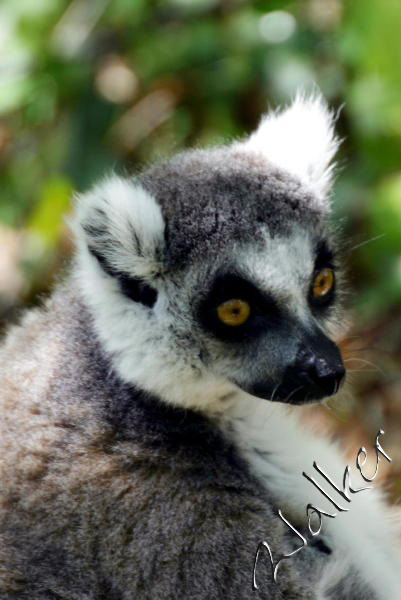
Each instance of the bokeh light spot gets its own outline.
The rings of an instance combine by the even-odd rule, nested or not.
[[[296,29],[296,20],[293,15],[285,11],[273,11],[262,16],[259,20],[259,30],[260,34],[265,41],[275,44],[283,42],[287,40],[292,36]]]

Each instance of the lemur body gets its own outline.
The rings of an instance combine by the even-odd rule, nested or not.
[[[130,600],[236,599],[398,599],[401,586],[401,564],[388,518],[392,516],[375,489],[356,494],[350,512],[324,521],[320,540],[310,540],[302,552],[281,563],[277,584],[273,583],[268,563],[261,561],[258,571],[259,590],[251,591],[253,562],[258,541],[266,538],[276,556],[298,547],[298,541],[277,515],[278,508],[305,535],[305,506],[312,501],[326,510],[333,509],[301,475],[316,459],[340,484],[345,464],[335,447],[305,431],[296,418],[301,407],[288,407],[335,393],[343,376],[342,360],[331,338],[340,330],[341,273],[335,242],[326,225],[332,157],[337,147],[331,115],[319,99],[297,99],[293,106],[279,115],[268,116],[249,140],[218,149],[186,152],[130,181],[113,177],[79,200],[72,222],[78,249],[71,272],[42,309],[29,312],[20,326],[11,330],[1,351],[1,380],[0,599]],[[336,272],[336,285],[325,293],[324,302],[311,300],[311,280],[315,291],[317,273]],[[245,322],[235,322],[245,309]],[[235,306],[225,321],[232,298]]]

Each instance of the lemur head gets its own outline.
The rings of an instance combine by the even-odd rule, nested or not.
[[[77,239],[76,273],[85,300],[93,316],[97,334],[122,379],[173,404],[219,412],[226,398],[238,389],[267,400],[301,404],[335,394],[344,376],[344,366],[332,337],[338,332],[341,280],[335,245],[326,220],[330,211],[329,193],[333,168],[331,161],[339,145],[333,131],[333,116],[319,97],[305,98],[298,96],[292,105],[282,112],[267,115],[255,133],[245,140],[213,149],[184,152],[132,179],[108,178],[91,192],[78,199],[73,225]]]

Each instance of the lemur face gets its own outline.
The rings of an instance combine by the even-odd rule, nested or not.
[[[344,369],[338,349],[331,339],[337,328],[341,278],[336,252],[326,227],[327,208],[326,191],[330,176],[328,161],[336,148],[330,114],[318,99],[299,100],[285,113],[263,121],[260,130],[267,129],[276,141],[272,156],[262,150],[258,132],[245,142],[212,150],[187,152],[151,169],[133,181],[110,179],[79,201],[74,224],[78,242],[77,274],[84,297],[92,312],[98,335],[121,377],[168,402],[202,409],[220,410],[221,400],[239,389],[258,397],[274,401],[302,403],[320,399],[336,392],[344,376]],[[316,165],[316,149],[307,153],[307,143],[297,163],[293,142],[283,153],[281,135],[276,122],[288,112],[286,121],[293,123],[293,113],[301,107],[306,114],[315,113],[326,132],[325,149],[321,148],[320,163]]]
[[[337,271],[334,256],[321,231],[319,235],[297,225],[285,235],[273,238],[266,232],[263,246],[259,249],[249,245],[232,253],[233,257],[222,262],[217,269],[213,269],[203,287],[195,287],[192,301],[194,320],[205,333],[199,335],[203,361],[212,370],[224,376],[248,393],[266,399],[291,403],[303,403],[321,399],[337,392],[345,373],[338,348],[329,337],[337,316]]]

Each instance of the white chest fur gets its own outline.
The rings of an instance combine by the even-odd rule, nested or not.
[[[368,585],[380,600],[398,600],[401,596],[401,560],[396,535],[400,528],[394,525],[394,516],[386,506],[380,492],[373,488],[349,495],[350,502],[343,498],[313,467],[314,461],[326,473],[339,489],[343,489],[344,472],[347,464],[340,449],[307,429],[298,419],[299,409],[262,401],[244,395],[232,405],[227,420],[242,455],[248,462],[252,471],[264,484],[285,518],[296,528],[307,525],[306,505],[311,504],[324,511],[337,515],[333,518],[323,516],[321,534],[328,542],[333,551],[330,569],[321,579],[321,591],[317,590],[317,598],[324,598],[324,589],[333,585],[337,580],[347,576],[347,571],[350,566],[359,574],[360,579]],[[355,490],[368,485],[359,474],[356,468],[352,465],[350,485]],[[313,483],[303,476],[303,472],[316,481],[342,510],[338,510]],[[294,543],[302,545],[294,533]],[[316,529],[317,518],[311,522]],[[289,550],[282,548],[283,554]],[[295,556],[288,560],[297,560]]]

